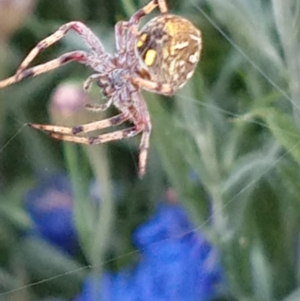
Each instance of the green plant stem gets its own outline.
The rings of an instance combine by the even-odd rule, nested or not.
[[[90,204],[87,204],[86,188],[84,184],[80,162],[78,154],[78,146],[73,144],[67,143],[63,144],[67,166],[71,180],[74,197],[74,218],[77,230],[79,234],[79,238],[80,244],[85,254],[89,254],[90,244],[89,236],[92,232],[93,228],[93,221],[91,217],[91,209]]]
[[[112,191],[112,186],[107,158],[106,153],[106,146],[102,145],[101,146],[91,147],[87,147],[87,154],[90,161],[93,172],[96,178],[97,183],[101,188],[101,202],[95,223],[93,231],[93,242],[90,255],[91,261],[95,275],[101,274],[103,269],[103,264],[106,248],[109,244],[109,239],[110,241],[112,227],[114,220],[114,205]]]

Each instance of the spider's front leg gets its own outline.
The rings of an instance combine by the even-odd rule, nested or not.
[[[151,13],[154,9],[158,7],[161,13],[164,14],[168,13],[168,10],[167,5],[165,0],[152,0],[146,5],[142,8],[137,11],[137,12],[133,14],[129,21],[129,24],[138,24],[141,18]]]
[[[83,38],[83,40],[87,46],[100,56],[105,53],[104,47],[98,38],[87,26],[82,23],[78,21],[74,21],[65,24],[61,26],[58,30],[38,43],[30,52],[25,58],[20,65],[16,73],[18,74],[22,72],[34,59],[38,54],[47,48],[61,39],[72,29]]]
[[[0,88],[3,88],[12,84],[20,81],[26,78],[34,77],[40,74],[48,72],[61,66],[72,61],[76,61],[82,64],[90,65],[94,61],[94,57],[87,53],[83,51],[74,51],[61,55],[61,56],[46,63],[38,65],[34,67],[26,69],[4,80],[0,81]]]
[[[25,58],[20,65],[15,75],[0,82],[0,88],[2,88],[12,84],[28,77],[32,77],[42,73],[44,73],[54,69],[68,62],[73,61],[78,61],[79,63],[88,65],[93,68],[99,57],[103,56],[103,58],[107,55],[104,50],[103,46],[99,39],[94,35],[90,29],[80,22],[75,21],[73,22],[69,22],[62,26],[54,33],[38,43]],[[32,61],[39,53],[59,40],[65,36],[70,29],[72,29],[82,37],[87,46],[93,50],[97,55],[93,54],[89,54],[83,51],[76,51],[68,53],[62,55],[58,58],[44,64],[39,65],[31,68],[26,69]]]

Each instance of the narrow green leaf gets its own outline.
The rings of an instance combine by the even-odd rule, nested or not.
[[[267,109],[263,108],[265,109],[257,110],[254,112],[246,115],[254,117],[256,116],[264,120],[273,135],[278,142],[292,157],[296,162],[300,164],[300,133],[292,117],[289,115],[273,108],[271,109]]]

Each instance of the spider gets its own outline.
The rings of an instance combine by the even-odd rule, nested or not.
[[[93,82],[97,83],[106,99],[103,104],[85,104],[86,109],[96,112],[103,111],[113,105],[121,112],[117,115],[109,118],[78,126],[70,127],[28,123],[29,127],[47,132],[52,138],[82,144],[93,145],[132,137],[141,133],[139,160],[139,177],[145,175],[151,128],[150,116],[144,99],[141,94],[142,89],[165,95],[172,95],[178,88],[182,87],[192,75],[199,60],[201,49],[201,32],[189,21],[179,16],[168,13],[166,0],[153,0],[134,13],[128,21],[120,21],[115,26],[116,54],[106,52],[101,42],[93,32],[85,25],[79,21],[75,21],[64,24],[55,32],[38,43],[25,58],[14,75],[0,82],[0,89],[29,77],[33,77],[57,68],[72,61],[91,67],[95,71],[84,83],[83,88],[87,91]],[[45,63],[29,68],[30,64],[38,54],[64,37],[70,29],[79,34],[90,50],[89,52],[77,50],[63,54],[57,58]],[[96,136],[87,137],[82,134],[119,125],[127,121],[131,123],[131,127]],[[142,17],[149,14],[158,7],[160,14],[152,19],[139,30],[139,23]]]

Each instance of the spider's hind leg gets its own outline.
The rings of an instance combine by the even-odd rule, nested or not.
[[[97,136],[87,137],[83,137],[72,135],[63,134],[59,133],[49,132],[50,137],[60,140],[76,143],[82,144],[93,145],[114,141],[120,140],[133,137],[143,131],[140,127],[133,126],[129,128],[124,129],[110,133],[104,134]],[[142,177],[145,173],[146,169],[147,159],[149,144],[149,138],[150,132],[143,132],[142,138],[140,146],[139,169],[139,176]]]
[[[92,131],[104,129],[112,126],[116,126],[128,120],[128,115],[124,113],[122,113],[112,117],[98,121],[79,126],[69,127],[52,125],[36,124],[27,124],[32,128],[34,128],[51,134],[68,135],[70,136],[75,135],[81,133],[87,133]]]
[[[149,149],[150,140],[150,136],[151,130],[145,130],[142,135],[140,144],[139,163],[139,176],[140,178],[143,177],[146,171],[147,162]]]

